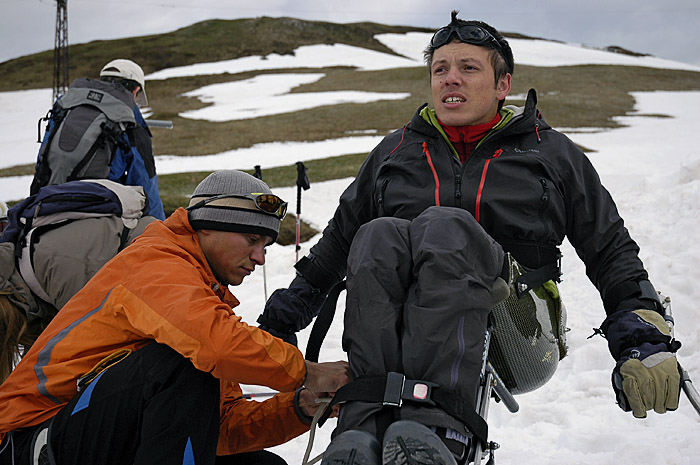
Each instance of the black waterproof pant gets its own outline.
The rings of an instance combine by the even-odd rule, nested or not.
[[[284,460],[266,451],[216,458],[220,412],[220,394],[219,381],[211,375],[196,369],[189,361],[167,346],[152,342],[106,370],[61,410],[53,419],[49,440],[56,465],[85,464],[117,465],[128,464],[234,464],[238,463],[285,464]],[[33,435],[37,427],[13,432],[14,465],[30,464],[29,455]],[[5,450],[0,456],[0,465],[13,464],[11,450]]]
[[[343,348],[347,353],[353,376],[399,372],[408,378],[432,382],[448,388],[474,404],[479,381],[488,315],[493,303],[490,292],[496,279],[501,273],[505,255],[502,249],[465,210],[448,207],[430,207],[412,221],[395,218],[378,218],[362,226],[354,238],[349,254],[347,280],[347,299],[344,321]],[[451,428],[466,435],[470,434],[463,424],[437,408],[406,403],[400,409],[364,402],[349,402],[342,406],[335,435],[350,429],[363,429],[381,438],[389,424],[399,419],[411,419],[430,426]]]

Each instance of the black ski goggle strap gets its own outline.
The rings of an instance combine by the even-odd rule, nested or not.
[[[477,25],[449,25],[438,30],[431,39],[430,46],[435,49],[447,44],[452,40],[454,34],[461,42],[469,44],[482,46],[491,43],[501,56],[505,59],[505,54],[502,46],[496,38],[485,29]]]
[[[286,216],[288,204],[279,197],[273,194],[263,193],[254,193],[250,194],[226,194],[203,198],[199,196],[192,197],[190,204],[186,209],[189,211],[206,206],[211,207],[230,208],[248,210],[256,210],[275,217],[281,220]]]

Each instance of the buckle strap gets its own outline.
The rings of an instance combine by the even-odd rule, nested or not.
[[[534,270],[527,272],[516,279],[515,284],[516,293],[519,299],[526,293],[550,280],[558,281],[562,273],[561,272],[560,259],[559,261],[546,265]]]
[[[422,403],[440,408],[466,425],[473,435],[485,445],[488,437],[488,426],[485,420],[477,413],[472,405],[453,391],[441,387],[435,383],[419,380],[407,379],[402,373],[391,372],[386,375],[372,375],[362,376],[345,385],[338,390],[319,421],[318,425],[323,425],[330,415],[333,406],[340,403],[356,401],[376,403],[381,405],[400,408],[404,401]]]
[[[407,400],[420,403],[426,403],[435,407],[435,403],[431,398],[431,391],[439,385],[434,383],[418,380],[414,380],[406,379],[405,375],[395,372],[390,372],[386,377],[386,381],[382,405],[386,406],[399,407],[403,406],[403,401]]]

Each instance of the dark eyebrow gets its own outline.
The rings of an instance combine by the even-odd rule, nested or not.
[[[480,66],[484,66],[484,62],[478,58],[469,56],[471,57],[461,58],[457,60],[458,64],[475,64]],[[431,68],[436,65],[449,62],[445,59],[437,59],[431,64]]]

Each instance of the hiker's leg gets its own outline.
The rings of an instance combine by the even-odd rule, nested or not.
[[[378,218],[362,226],[354,238],[349,254],[348,262],[346,307],[344,321],[343,348],[347,353],[353,377],[369,374],[385,374],[391,371],[401,371],[400,330],[401,316],[407,289],[411,281],[410,245],[408,241],[409,221],[395,218]],[[394,419],[393,409],[376,404],[360,402],[350,402],[342,406],[335,435],[350,429],[361,429],[369,432],[381,439],[384,431]]]
[[[474,405],[479,379],[488,315],[492,306],[491,290],[503,267],[504,251],[465,210],[447,207],[431,207],[412,221],[410,231],[415,277],[409,291],[404,309],[401,352],[404,372],[407,378],[433,382],[454,391],[462,398]],[[406,403],[401,410],[401,418],[413,420],[429,426],[448,427],[466,433],[461,424],[437,409]]]
[[[187,464],[187,458],[198,464],[214,464],[219,427],[219,382],[209,374],[195,369],[191,362],[167,346],[152,342],[105,371],[89,385],[55,417],[51,435],[51,444],[58,463],[62,465],[84,463],[116,464]]]

